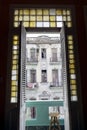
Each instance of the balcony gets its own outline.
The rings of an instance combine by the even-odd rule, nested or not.
[[[31,64],[38,64],[38,58],[27,58],[26,62],[27,60],[27,65],[28,63]]]
[[[37,84],[39,83],[35,83],[27,82],[27,89],[34,90],[32,89],[37,89],[39,85]]]
[[[61,64],[62,62],[62,61],[61,57],[57,58],[55,58],[51,57],[50,60],[50,64],[54,64],[52,65],[57,64]]]
[[[50,84],[50,88],[62,87],[62,83],[58,82],[51,82]]]

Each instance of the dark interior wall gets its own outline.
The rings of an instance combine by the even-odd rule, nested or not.
[[[39,5],[69,5],[73,5],[75,6],[76,20],[76,25],[78,41],[79,58],[80,68],[81,78],[81,82],[82,100],[84,116],[84,119],[86,119],[87,115],[87,93],[86,95],[87,89],[87,57],[86,51],[87,53],[87,42],[85,26],[84,15],[84,6],[87,5],[87,0],[54,0],[35,0],[0,0],[0,124],[2,124],[2,126],[1,130],[3,130],[4,121],[5,103],[5,97],[6,85],[7,67],[7,61],[8,43],[8,38],[9,26],[10,22],[9,19],[9,10],[10,4],[22,4]]]

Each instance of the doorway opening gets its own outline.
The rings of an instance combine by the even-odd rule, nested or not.
[[[10,18],[11,18],[10,27],[10,32],[9,36],[10,38],[9,42],[10,42],[9,46],[8,71],[7,81],[6,112],[6,123],[5,127],[9,130],[15,130],[15,129],[19,130],[38,129],[36,130],[43,129],[48,129],[50,122],[50,113],[56,112],[60,114],[59,121],[62,130],[79,129],[84,130],[80,127],[82,124],[82,117],[80,108],[80,104],[78,98],[78,92],[80,84],[79,76],[79,72],[77,68],[78,64],[78,60],[77,43],[75,23],[75,17],[74,8],[71,6],[58,7],[54,8],[46,7],[33,8],[25,5],[21,6],[14,5],[11,9],[12,12]],[[23,25],[20,29],[20,21],[22,21]]]
[[[58,114],[57,118],[58,118],[61,129],[62,130],[69,130],[69,110],[68,106],[67,81],[67,76],[65,79],[66,71],[66,60],[65,41],[65,37],[64,27],[59,28],[55,31],[53,28],[51,31],[44,29],[44,31],[27,31],[25,37],[26,35],[26,40],[25,45],[26,49],[25,53],[26,57],[25,72],[25,86],[21,87],[20,96],[20,102],[24,103],[20,104],[20,130],[26,130],[33,129],[35,130],[48,129],[50,125],[51,118],[50,114],[54,113]],[[23,34],[23,38],[24,40],[24,36]]]

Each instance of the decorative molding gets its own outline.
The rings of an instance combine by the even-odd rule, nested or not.
[[[38,43],[39,44],[43,43],[44,44],[53,44],[58,43],[56,44],[60,43],[60,38],[56,37],[49,37],[44,35],[42,36],[34,37],[30,37],[29,39],[29,37],[25,40],[27,40],[27,44],[31,43],[34,44]]]

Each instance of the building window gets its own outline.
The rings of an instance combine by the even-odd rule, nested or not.
[[[34,60],[35,58],[35,49],[30,49],[31,59]]]
[[[70,78],[69,76],[70,83],[70,87],[71,101],[77,101],[77,79],[76,75],[75,60],[74,51],[75,41],[72,39],[75,39],[72,31],[74,26],[74,24],[72,22],[74,18],[72,17],[74,16],[73,9],[71,7],[67,8],[68,7],[58,8],[46,8],[48,9],[42,8],[33,8],[19,7],[21,8],[15,7],[17,8],[13,8],[12,21],[14,22],[11,25],[11,27],[14,31],[13,36],[11,37],[13,41],[13,46],[15,45],[19,46],[19,36],[16,35],[18,35],[16,31],[16,30],[19,26],[20,21],[22,21],[24,27],[33,29],[36,28],[44,28],[42,29],[49,28],[53,29],[56,28],[62,28],[63,24],[63,21],[65,24],[67,29],[70,30],[68,34],[67,32],[66,38],[68,45],[68,59],[69,67],[69,72]],[[17,97],[18,89],[15,89],[15,93],[14,90],[12,83],[11,85],[11,103],[13,103],[17,102]],[[19,47],[14,52],[15,48],[12,48],[12,55],[16,53],[17,54],[18,54],[17,56],[19,56],[19,50]],[[44,59],[47,57],[46,54],[46,50],[43,51],[45,51],[44,56],[41,52],[41,56],[43,60]],[[18,77],[18,71],[19,71],[18,67],[16,67],[16,77]],[[11,70],[12,76],[11,82],[13,78],[13,65],[12,67],[12,72]],[[13,56],[12,59],[12,65],[15,61],[14,57]],[[74,85],[72,84],[72,80],[74,80],[76,81]],[[58,62],[60,57],[58,55]],[[14,88],[18,88],[18,84],[17,86]],[[16,59],[17,63],[18,62],[17,60],[19,59]],[[74,77],[71,76],[74,74]],[[29,61],[31,60],[29,59],[28,59]],[[57,54],[52,54],[55,55]],[[10,30],[11,32],[11,29]]]
[[[30,70],[30,79],[31,77],[30,81],[31,83],[35,83],[36,81],[36,70]]]
[[[46,58],[46,49],[44,47],[41,51],[41,58],[44,59]]]
[[[28,118],[35,119],[36,115],[36,110],[34,104],[32,106],[31,102],[35,102],[30,100],[52,100],[60,100],[57,102],[58,106],[63,106],[64,103],[68,105],[68,94],[71,99],[72,102],[78,100],[77,95],[77,84],[77,77],[76,62],[75,54],[76,50],[76,43],[74,34],[74,21],[72,22],[74,14],[73,15],[73,11],[70,7],[46,8],[28,8],[28,6],[26,7],[20,7],[13,8],[13,15],[11,19],[11,25],[10,32],[13,34],[9,36],[12,38],[10,43],[12,47],[12,54],[11,58],[12,58],[11,74],[9,76],[8,74],[8,79],[12,81],[10,83],[8,80],[8,88],[10,88],[11,93],[10,98],[11,96],[11,103],[19,103],[19,98],[21,104],[21,101],[24,101],[24,105],[23,109],[21,106],[20,111],[20,130],[22,130],[25,128],[22,129],[21,128],[23,121],[26,129],[27,125],[29,125],[30,121],[25,122],[25,112],[24,107],[29,108],[29,112],[30,116],[28,116]],[[29,64],[29,61],[25,67],[23,64],[22,68],[25,68],[29,70],[29,73],[27,79],[29,79],[28,85],[29,89],[21,86],[23,82],[21,84],[20,82],[20,78],[21,76],[19,72],[20,72],[19,60],[21,59],[20,56],[20,43],[21,45],[20,38],[20,34],[18,33],[20,21],[22,21],[23,25],[26,29],[27,33],[24,32],[25,34],[30,33],[35,33],[35,30],[38,35],[38,32],[42,30],[42,32],[47,33],[46,31],[47,29],[50,34],[52,29],[55,34],[57,31],[61,34],[60,35],[61,50],[63,53],[63,57],[60,58],[64,60],[59,64],[60,53],[59,49],[52,45],[52,43],[46,40],[45,41],[45,45],[48,44],[47,48],[43,45],[43,41],[37,38],[37,42],[33,42],[32,46],[32,48],[28,42],[28,47],[30,47],[28,51],[29,53],[28,58],[32,60],[32,62],[35,61],[36,57],[39,57],[39,50],[36,50],[37,46],[38,48],[39,46],[34,45],[39,42],[41,45],[42,43],[42,47],[40,47],[40,57],[42,59],[42,63],[40,63],[40,59],[38,65],[33,64],[33,68],[30,62]],[[64,117],[64,129],[70,130],[69,129],[69,119],[67,115],[65,114],[68,114],[68,106],[64,105],[64,106],[66,110]],[[33,89],[35,87],[31,87],[36,84],[36,80],[40,82],[39,77],[41,80],[42,84],[39,83],[39,85],[38,89]],[[38,90],[40,90],[38,95],[44,94],[42,96],[46,97],[46,98],[37,98],[37,94],[36,97],[35,94],[36,92],[36,95]],[[53,63],[50,67],[49,62],[51,57],[53,62],[55,62],[58,60],[58,64]],[[50,82],[52,82],[53,87],[57,88],[49,89],[50,83]],[[41,67],[38,72],[39,73],[36,73],[36,69],[38,68]],[[44,93],[45,88],[46,90],[47,88],[47,93]],[[20,94],[22,98],[19,97],[19,93],[17,92],[20,92]],[[61,98],[62,104],[58,103],[60,101]],[[22,91],[17,91],[19,87],[20,89]],[[48,93],[52,92],[52,96]],[[60,88],[58,88],[58,87],[59,86],[64,86]],[[49,60],[48,62],[46,59],[47,57]],[[63,77],[62,76],[61,71],[62,69]],[[37,113],[38,111],[40,115],[40,113],[37,108]],[[63,29],[65,24],[65,30]],[[48,94],[49,98],[47,98],[47,94]],[[9,109],[12,108],[10,105]],[[59,44],[60,43],[56,42],[54,44],[58,43]],[[21,118],[21,114],[22,116],[24,118]],[[67,48],[64,46],[67,45]],[[68,72],[68,77],[67,74],[67,70]],[[38,74],[39,78],[38,77],[36,77]],[[63,90],[64,93],[62,93],[62,90]],[[34,123],[31,124],[34,126]],[[70,92],[68,93],[68,89]],[[46,114],[47,113],[44,114],[48,115],[48,113]],[[61,92],[62,94],[60,97]],[[25,77],[25,72],[24,75]],[[67,83],[68,80],[68,85]],[[54,91],[57,90],[56,92]],[[28,101],[29,103],[26,102]],[[38,113],[37,116],[38,118]]]
[[[25,112],[26,114],[26,120],[29,120],[36,119],[36,108],[32,106],[33,107],[27,107]]]
[[[58,87],[59,83],[58,76],[58,69],[54,70],[52,70],[52,83],[54,87]]]
[[[30,61],[37,61],[37,50],[35,48],[31,48],[33,49],[30,49],[30,53],[31,57],[30,56]]]
[[[42,82],[47,82],[47,70],[42,70],[41,75],[42,73],[41,77],[42,75],[41,79],[42,77]]]
[[[52,62],[57,62],[58,58],[57,60],[57,48],[52,48],[52,60],[51,58]]]

